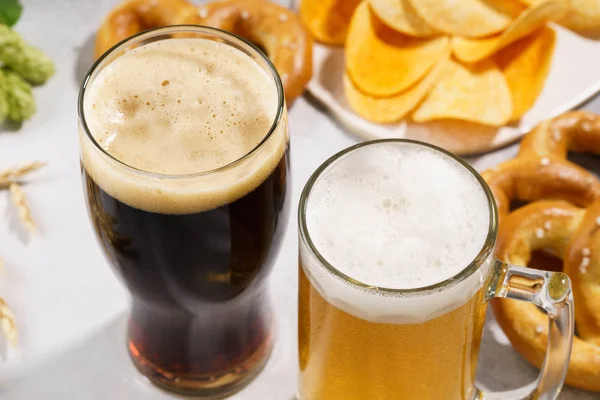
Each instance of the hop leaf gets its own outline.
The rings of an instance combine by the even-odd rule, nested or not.
[[[16,24],[22,12],[23,7],[19,2],[19,0],[0,0],[0,23],[11,27]]]

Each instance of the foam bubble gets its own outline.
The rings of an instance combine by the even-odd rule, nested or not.
[[[278,109],[278,95],[275,82],[251,57],[234,47],[205,39],[177,38],[143,45],[117,58],[102,69],[88,86],[84,100],[84,114],[89,130],[96,140],[107,152],[120,161],[139,170],[168,175],[194,174],[213,170],[236,161],[256,147],[270,130]],[[148,184],[139,178],[127,177],[125,172],[116,170],[110,163],[99,156],[86,138],[82,138],[82,160],[87,170],[101,187],[112,195],[135,207],[155,211],[176,213],[209,209],[241,197],[259,185],[274,168],[283,155],[287,136],[284,119],[259,160],[250,166],[244,163],[236,173],[231,185],[225,185],[222,176],[212,182],[205,180],[195,188],[190,187],[190,181],[176,185],[172,182],[154,185],[149,192],[140,187]]]
[[[481,185],[471,172],[451,157],[430,148],[409,143],[381,143],[363,147],[350,153],[337,161],[322,174],[312,188],[306,207],[306,226],[313,243],[324,258],[342,273],[367,285],[395,289],[414,289],[436,284],[455,276],[468,266],[481,250],[487,237],[490,221],[488,199]],[[483,275],[475,276],[468,285],[447,299],[446,292],[437,293],[440,307],[428,307],[437,302],[418,302],[406,312],[421,316],[434,314],[449,304],[463,303],[480,287],[487,271],[484,267]],[[357,288],[339,288],[340,281],[327,277],[316,280],[324,293],[355,309]],[[382,309],[363,309],[365,314],[395,315],[402,306],[395,304],[396,312],[385,304]],[[303,262],[312,275],[323,270],[306,251]],[[357,303],[359,307],[371,301],[363,299]]]

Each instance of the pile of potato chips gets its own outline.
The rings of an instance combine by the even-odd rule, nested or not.
[[[600,0],[362,0],[303,0],[300,7],[301,17],[318,41],[330,44],[345,44],[345,67],[344,84],[347,101],[357,114],[373,122],[392,123],[408,117],[417,122],[452,119],[499,127],[518,119],[532,107],[543,88],[551,65],[557,34],[547,23],[557,21],[584,34],[594,35],[600,33]]]

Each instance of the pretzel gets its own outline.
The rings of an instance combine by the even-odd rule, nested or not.
[[[524,137],[517,157],[481,173],[493,192],[497,204],[500,217],[508,214],[511,201],[515,200],[525,202],[551,198],[566,200],[578,206],[586,207],[600,197],[600,181],[591,173],[567,160],[568,151],[600,153],[600,116],[587,112],[578,111],[565,114],[540,124]]]
[[[600,347],[600,202],[596,202],[588,208],[586,216],[572,236],[565,257],[564,270],[569,276],[572,282],[574,296],[576,300],[575,315],[577,323],[579,337]],[[600,386],[600,378],[598,383]]]
[[[287,103],[291,104],[295,99],[302,94],[312,75],[312,38],[297,15],[286,8],[265,0],[229,0],[209,3],[198,8],[184,0],[128,0],[111,11],[99,28],[96,38],[95,56],[99,57],[117,43],[133,35],[148,29],[170,25],[188,24],[208,26],[228,31],[245,38],[264,50],[279,73],[282,81]]]
[[[195,7],[191,4],[184,0],[129,0],[119,5],[111,11],[101,24],[96,34],[95,53],[96,58],[98,58],[114,45],[131,36],[148,29],[162,26],[183,24],[192,20],[196,12]]]
[[[510,264],[528,265],[533,251],[541,249],[551,249],[564,260],[564,271],[571,277],[576,311],[575,317],[578,335],[574,340],[566,380],[567,384],[586,390],[600,391],[600,321],[597,316],[600,305],[600,237],[597,233],[600,228],[600,201],[595,203],[588,209],[583,209],[561,200],[546,200],[531,203],[515,211],[503,219],[500,228],[497,246],[497,257]],[[548,327],[547,316],[534,305],[503,299],[493,299],[492,305],[497,321],[517,351],[532,364],[540,368],[544,361],[548,339]]]

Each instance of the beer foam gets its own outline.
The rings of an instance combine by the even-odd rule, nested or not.
[[[136,48],[115,59],[99,71],[85,90],[83,110],[87,126],[97,143],[114,158],[135,169],[156,174],[173,175],[198,174],[214,170],[239,160],[254,149],[266,136],[277,116],[278,94],[275,81],[254,59],[235,47],[219,42],[197,38],[177,38],[150,43]],[[98,151],[82,132],[82,161],[86,170],[101,188],[116,198],[136,208],[163,213],[189,213],[214,208],[240,198],[261,184],[274,169],[284,154],[287,142],[286,115],[276,129],[252,160],[246,159],[230,171],[194,179],[159,178],[133,173]]]
[[[488,235],[490,214],[486,193],[476,177],[466,168],[450,156],[428,147],[406,142],[384,142],[359,148],[337,160],[324,171],[312,187],[305,209],[306,226],[313,244],[325,260],[345,275],[366,285],[392,289],[411,289],[427,287],[444,281],[460,273],[478,256]],[[381,319],[422,320],[462,305],[480,288],[489,270],[489,260],[479,272],[452,288],[430,292],[427,296],[390,296],[389,293],[365,296],[360,286],[349,284],[332,274],[323,274],[325,270],[301,243],[302,262],[326,298],[335,300],[346,309],[367,319]]]

